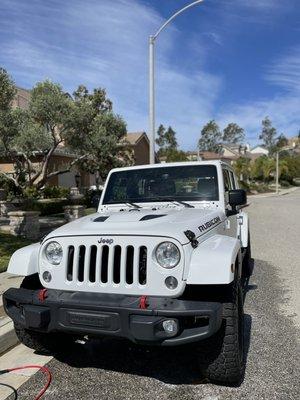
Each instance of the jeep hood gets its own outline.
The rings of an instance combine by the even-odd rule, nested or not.
[[[122,211],[109,211],[93,214],[79,219],[65,225],[55,230],[48,235],[46,239],[62,236],[87,236],[92,235],[107,236],[126,235],[133,236],[137,235],[150,236],[159,236],[177,239],[182,244],[187,244],[189,241],[184,233],[187,229],[191,231],[198,237],[204,234],[215,226],[224,221],[224,213],[216,209],[183,208],[185,209],[160,208],[155,210],[149,209],[130,209]]]

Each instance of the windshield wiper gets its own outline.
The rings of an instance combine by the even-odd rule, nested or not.
[[[131,202],[127,202],[129,201],[125,202],[124,204],[129,205],[137,209],[141,209],[142,207],[135,203]]]
[[[154,196],[156,197],[151,197],[151,199],[156,200],[163,200],[171,202],[174,204],[178,203],[185,206],[187,208],[195,208],[194,206],[186,202],[169,197],[161,196]]]
[[[124,204],[126,204],[124,205],[131,206],[133,208],[137,209],[141,209],[142,207],[137,204],[132,202],[127,201],[125,202],[111,202],[106,204],[109,205]]]

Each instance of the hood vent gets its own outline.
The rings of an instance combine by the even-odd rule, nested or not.
[[[101,217],[97,217],[97,218],[92,221],[94,222],[102,222],[106,221],[109,217],[110,216],[99,216]]]
[[[158,218],[166,216],[167,215],[164,214],[160,215],[146,215],[141,218],[140,221],[144,221]]]

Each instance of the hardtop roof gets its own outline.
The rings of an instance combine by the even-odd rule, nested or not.
[[[153,164],[141,165],[126,167],[119,168],[115,168],[110,171],[110,173],[121,171],[132,170],[144,169],[153,168],[177,167],[179,166],[181,167],[188,166],[205,165],[209,165],[222,166],[232,170],[232,167],[227,163],[220,160],[211,160],[207,161],[197,161],[179,162],[165,163]]]

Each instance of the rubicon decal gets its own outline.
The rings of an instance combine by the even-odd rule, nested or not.
[[[216,217],[212,219],[213,220],[208,221],[204,224],[199,226],[198,228],[200,232],[203,232],[208,229],[212,227],[220,222],[221,222],[221,221],[220,217]]]
[[[108,239],[102,238],[101,237],[98,241],[99,244],[106,244],[110,245],[113,244],[114,240],[112,239],[106,238]]]

